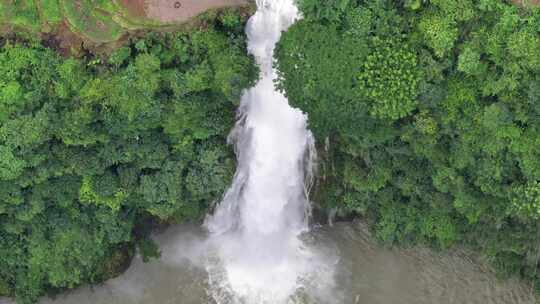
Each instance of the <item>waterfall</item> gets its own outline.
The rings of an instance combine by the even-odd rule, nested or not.
[[[312,266],[313,255],[300,238],[301,234],[308,229],[307,221],[309,210],[308,191],[315,155],[313,136],[307,128],[307,116],[300,111],[289,106],[287,98],[275,89],[276,71],[272,68],[274,48],[282,33],[300,16],[293,0],[257,0],[258,10],[247,23],[248,50],[256,59],[261,71],[261,76],[256,86],[245,92],[238,113],[238,120],[228,139],[234,145],[238,161],[238,167],[232,184],[213,214],[206,219],[205,224],[216,252],[207,266],[212,296],[217,303],[286,303],[298,291]]]

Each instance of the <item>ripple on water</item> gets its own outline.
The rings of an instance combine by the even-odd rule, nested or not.
[[[382,247],[372,240],[365,226],[361,223],[341,224],[319,228],[303,238],[308,245],[315,245],[327,256],[338,255],[335,280],[337,287],[329,293],[316,295],[318,278],[327,271],[323,268],[300,287],[290,304],[471,304],[538,304],[528,287],[514,280],[501,281],[486,267],[461,250],[439,253],[424,248],[390,249]],[[136,259],[126,273],[101,285],[91,288],[81,288],[60,296],[56,300],[44,299],[39,303],[47,304],[216,304],[209,299],[208,278],[203,263],[205,246],[200,244],[207,234],[197,226],[177,226],[155,237],[162,250],[162,258],[145,264]],[[236,304],[232,298],[223,298],[221,304]],[[8,302],[0,300],[0,304],[13,304]]]

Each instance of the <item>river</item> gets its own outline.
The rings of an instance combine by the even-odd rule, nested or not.
[[[531,291],[527,286],[514,280],[498,280],[490,270],[460,250],[442,253],[423,248],[401,249],[389,249],[380,246],[371,238],[363,223],[339,223],[331,227],[319,227],[303,237],[307,242],[314,243],[340,257],[336,264],[336,288],[327,294],[325,302],[305,299],[290,302],[290,303],[345,304],[464,304],[537,304]],[[205,269],[199,266],[203,255],[194,245],[207,237],[207,233],[199,227],[182,225],[171,228],[155,237],[162,250],[162,257],[145,264],[137,257],[129,269],[120,277],[110,280],[99,286],[80,288],[52,299],[43,299],[40,304],[208,304],[215,304],[210,291],[211,286]]]

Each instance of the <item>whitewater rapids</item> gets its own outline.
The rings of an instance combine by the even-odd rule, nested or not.
[[[315,161],[314,137],[307,128],[307,116],[299,110],[290,107],[285,96],[276,90],[274,85],[277,75],[272,65],[274,48],[282,33],[300,17],[293,0],[257,1],[258,9],[248,22],[246,30],[248,37],[248,50],[256,59],[261,71],[261,77],[255,87],[248,90],[242,97],[238,121],[229,138],[235,146],[238,162],[236,174],[232,185],[212,216],[207,217],[205,226],[210,233],[210,240],[214,245],[214,258],[206,262],[212,296],[219,303],[270,303],[274,304],[287,303],[305,288],[310,276],[321,269],[317,256],[301,239],[301,235],[308,230],[309,201],[306,189],[310,181]]]

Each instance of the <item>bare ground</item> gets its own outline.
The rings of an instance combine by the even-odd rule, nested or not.
[[[125,7],[130,15],[136,17],[145,17],[146,15],[146,8],[145,10],[147,0],[121,0],[121,4]]]
[[[523,6],[536,6],[540,5],[540,0],[512,0],[512,2],[518,5]]]
[[[146,0],[145,3],[146,14],[148,18],[155,19],[164,22],[185,22],[210,9],[241,5],[245,5],[249,3],[249,0]]]
[[[80,55],[81,51],[82,53],[83,40],[80,36],[71,31],[68,25],[64,21],[54,34],[50,34],[43,36],[45,45],[55,49],[64,57],[75,56]]]

